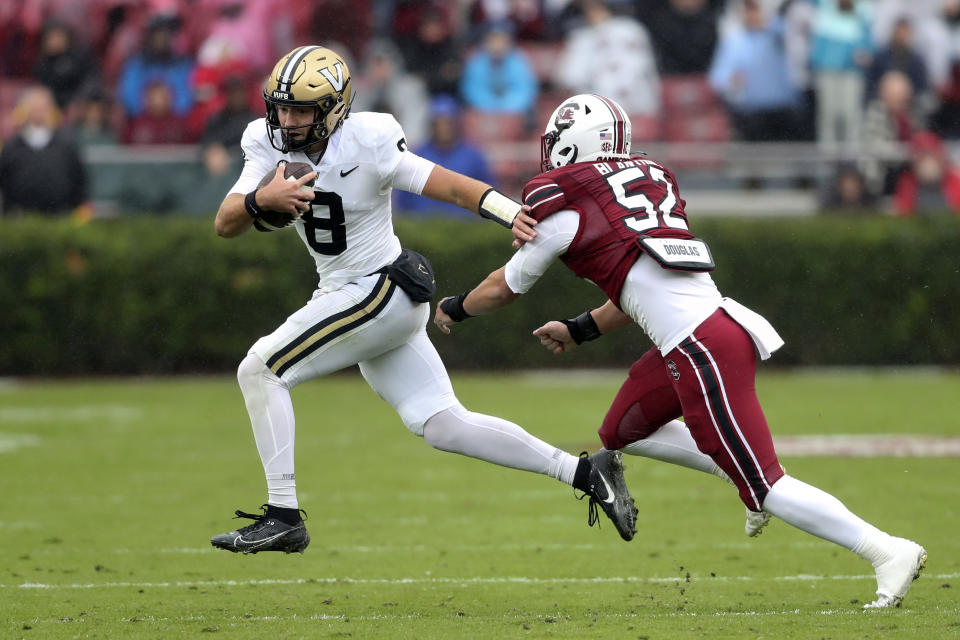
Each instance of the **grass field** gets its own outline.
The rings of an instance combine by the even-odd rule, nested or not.
[[[254,510],[265,498],[262,474],[238,389],[231,378],[7,383],[0,388],[0,635],[4,638],[167,638],[171,637],[288,638],[955,638],[960,637],[960,459],[953,457],[782,457],[790,473],[837,495],[855,512],[888,531],[921,541],[930,553],[927,569],[899,610],[862,612],[876,589],[870,566],[853,554],[775,522],[755,541],[742,535],[743,509],[733,490],[715,478],[651,461],[628,457],[627,478],[641,511],[637,539],[625,544],[606,520],[600,530],[586,526],[586,506],[558,482],[435,451],[413,436],[356,375],[344,375],[304,385],[293,392],[298,415],[298,482],[313,541],[306,554],[241,556],[211,549],[208,537],[234,527],[233,509]],[[758,387],[776,436],[830,434],[903,434],[960,437],[960,375],[931,372],[869,373],[763,373]],[[453,375],[456,388],[467,407],[507,417],[570,452],[596,448],[595,427],[621,380],[617,374],[578,375]]]

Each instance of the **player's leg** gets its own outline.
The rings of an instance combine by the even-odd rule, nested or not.
[[[701,448],[711,454],[733,479],[745,504],[755,510],[763,509],[800,529],[849,549],[872,563],[877,573],[879,598],[872,606],[896,606],[925,562],[926,552],[915,543],[888,535],[849,511],[839,500],[824,491],[785,475],[777,460],[768,426],[757,398],[754,384],[756,358],[752,341],[748,334],[722,311],[718,311],[674,351],[684,362],[680,364],[681,379],[676,381],[687,423]]]
[[[729,482],[729,478],[711,458],[699,450],[686,425],[677,419],[683,410],[671,381],[671,370],[657,349],[653,347],[631,366],[628,377],[619,390],[599,430],[600,439],[606,449],[618,449],[627,454],[645,457],[683,466],[715,475]]]
[[[685,421],[700,450],[712,457],[737,486],[742,501],[752,510],[760,512],[765,497],[771,486],[783,473],[775,452],[771,435],[755,392],[754,381],[756,358],[752,341],[748,334],[722,311],[718,311],[699,326],[694,334],[665,357],[676,365],[677,374],[672,381],[682,405]]]
[[[269,550],[302,551],[309,542],[300,514],[296,491],[294,455],[295,421],[289,390],[299,383],[355,364],[361,359],[392,348],[414,329],[417,321],[406,308],[397,306],[396,287],[386,277],[374,275],[333,292],[318,294],[274,331],[256,342],[238,368],[238,380],[248,412],[267,483],[266,513],[262,516],[242,515],[255,519],[254,525],[212,538],[212,543],[220,548],[247,553]],[[272,536],[287,532],[278,538]]]
[[[366,358],[392,348],[402,341],[416,321],[407,310],[397,303],[404,298],[385,276],[370,276],[332,292],[315,295],[310,302],[291,316],[273,333],[257,341],[241,365],[238,376],[267,478],[268,504],[296,509],[298,505],[295,491],[294,458],[295,419],[289,391],[302,382],[349,367]]]
[[[535,437],[516,424],[496,417],[469,411],[461,405],[454,394],[446,369],[422,327],[413,337],[396,349],[360,363],[361,372],[376,392],[395,408],[408,428],[435,448],[479,459],[510,468],[548,475],[585,492],[598,502],[612,518],[624,539],[632,538],[635,528],[635,508],[623,482],[618,453],[606,452],[602,456],[587,458],[573,456]],[[430,310],[423,304],[423,324]]]
[[[606,448],[619,448],[624,453],[668,462],[714,475],[732,485],[733,481],[713,459],[699,450],[685,423],[676,419],[683,411],[671,378],[678,372],[674,363],[669,364],[654,346],[632,366],[628,378],[621,387],[600,429],[600,437]],[[754,511],[747,508],[744,527],[745,535],[752,537],[759,535],[769,522],[770,515],[763,511]]]
[[[765,509],[795,527],[849,549],[872,564],[877,578],[877,598],[863,608],[878,608],[897,607],[925,565],[927,557],[925,549],[913,541],[893,536],[879,529],[855,515],[839,500],[830,494],[794,478],[785,475],[773,485],[764,502]]]
[[[426,334],[425,327],[421,326],[405,343],[387,352],[360,362],[360,370],[373,389],[396,410],[407,427],[436,448],[466,455],[511,468],[545,474],[569,483],[578,464],[577,458],[535,438],[518,426],[505,420],[466,411],[456,397],[444,365]],[[429,313],[428,305],[418,305],[424,324]]]

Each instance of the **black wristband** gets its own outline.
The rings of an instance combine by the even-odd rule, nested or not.
[[[590,310],[581,314],[575,318],[562,321],[568,329],[574,342],[578,345],[584,342],[593,340],[598,338],[602,335],[595,321],[592,317]]]
[[[255,220],[259,219],[264,211],[256,204],[256,195],[258,188],[246,194],[244,201],[245,211]]]
[[[457,296],[444,299],[440,304],[441,310],[457,323],[473,316],[466,312],[463,305],[465,299],[469,292],[465,292]]]

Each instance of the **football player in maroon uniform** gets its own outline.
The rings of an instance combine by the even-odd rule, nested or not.
[[[926,562],[927,552],[917,543],[885,533],[850,512],[837,498],[784,473],[754,387],[757,353],[764,360],[784,342],[764,318],[731,299],[722,297],[709,273],[715,265],[707,244],[691,233],[675,176],[657,161],[630,154],[630,120],[616,101],[593,94],[572,96],[552,113],[542,139],[542,172],[525,186],[522,199],[538,222],[536,239],[523,245],[505,266],[495,271],[472,290],[440,301],[434,322],[446,333],[453,323],[502,308],[528,290],[557,257],[578,276],[597,284],[609,297],[607,303],[574,319],[546,324],[534,332],[547,348],[558,354],[635,321],[656,345],[633,365],[599,431],[603,447],[677,463],[730,479],[754,519],[747,524],[747,534],[755,534],[771,514],[802,530],[845,547],[874,564],[878,584],[877,599],[864,608],[897,607]]]

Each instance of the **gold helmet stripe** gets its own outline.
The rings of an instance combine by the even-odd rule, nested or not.
[[[280,74],[278,85],[278,90],[289,92],[293,81],[295,72],[299,65],[309,53],[322,47],[315,46],[305,46],[292,53]],[[286,87],[282,87],[285,83]]]

